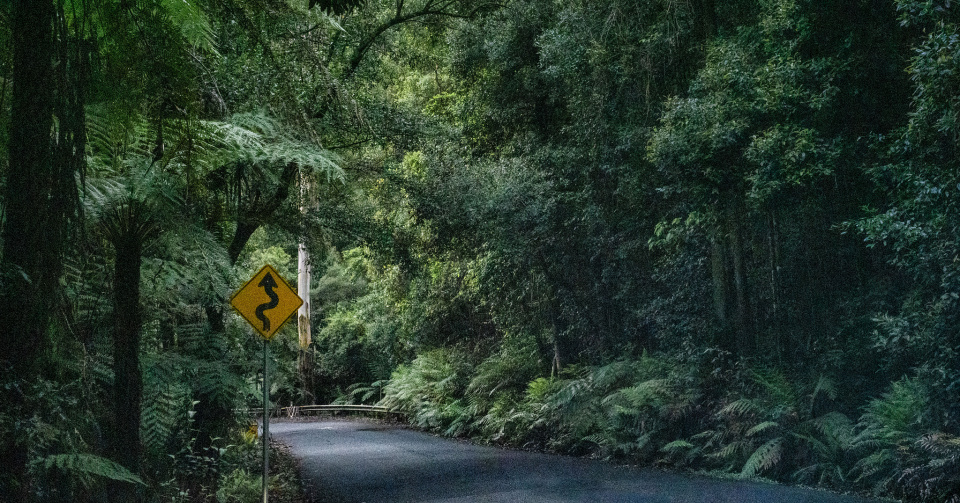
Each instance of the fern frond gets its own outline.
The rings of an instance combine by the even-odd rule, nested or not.
[[[689,437],[694,440],[706,439],[711,438],[717,436],[718,432],[712,429],[710,430],[706,430],[702,432],[693,435],[693,436]]]
[[[887,471],[891,467],[895,460],[893,451],[889,449],[884,449],[873,452],[869,455],[857,461],[851,471],[852,473],[859,474],[855,480],[859,481],[870,478],[882,471]]]
[[[235,281],[235,274],[226,251],[212,234],[198,226],[187,223],[180,226],[177,232],[164,233],[156,240],[154,257],[144,259],[143,272],[145,293],[160,303],[173,306],[186,303],[191,304],[211,305],[228,296]]]
[[[813,436],[792,432],[791,436],[806,443],[815,454],[818,459],[830,458],[831,456],[835,454],[836,449],[832,446],[820,439]]]
[[[746,437],[751,437],[764,432],[771,429],[775,429],[780,427],[779,423],[772,421],[766,421],[758,424],[750,428],[746,433]]]
[[[545,400],[555,387],[557,381],[552,378],[541,377],[527,383],[526,397],[527,401],[541,401]]]
[[[561,409],[570,405],[576,401],[580,396],[585,394],[590,388],[589,382],[585,379],[577,379],[565,382],[561,381],[560,388],[557,392],[552,395],[551,400],[551,404],[556,408]]]
[[[752,375],[754,382],[760,385],[763,389],[777,405],[796,410],[798,402],[796,391],[793,385],[781,369],[773,368],[766,368],[753,371]]]
[[[141,409],[141,439],[148,453],[162,454],[169,444],[178,425],[187,420],[187,402],[190,390],[182,384],[183,378],[184,359],[174,354],[161,354],[146,355],[143,362],[143,397]]]
[[[956,459],[960,459],[960,437],[955,436],[945,433],[940,432],[923,436],[918,442],[918,445],[925,451],[935,456],[944,457],[948,457]]]
[[[761,407],[755,401],[748,398],[741,398],[723,407],[718,413],[718,415],[731,415],[740,416],[757,413],[761,411]]]
[[[94,476],[116,481],[142,485],[146,485],[140,477],[121,465],[109,459],[97,455],[85,453],[78,453],[74,454],[57,454],[48,456],[41,461],[45,469],[54,469],[82,476]]]
[[[729,460],[736,457],[740,453],[744,452],[753,445],[751,442],[739,441],[734,441],[725,445],[715,452],[710,455],[712,457],[725,460]]]
[[[630,379],[636,374],[635,362],[627,361],[620,361],[592,369],[587,378],[593,388],[606,389],[612,386]]]
[[[212,54],[220,56],[216,49],[214,31],[202,9],[196,4],[196,0],[164,0],[160,3],[170,16],[170,20],[174,27],[178,27],[182,37],[192,46]]]
[[[582,437],[581,440],[583,442],[590,443],[602,448],[608,447],[613,443],[611,438],[604,433],[600,432],[587,435]]]
[[[856,437],[854,426],[852,420],[845,415],[839,412],[832,412],[823,415],[810,421],[810,423],[825,441],[830,442],[834,449],[842,451],[853,448],[854,442]]]
[[[838,395],[836,384],[833,380],[825,376],[821,375],[811,395],[811,400],[815,401],[820,394],[824,394],[831,400],[836,400]]]
[[[676,440],[666,444],[660,448],[660,452],[670,453],[674,453],[680,451],[686,451],[695,448],[696,446],[688,441],[684,440]]]
[[[163,452],[170,438],[179,419],[186,419],[186,410],[179,407],[183,402],[184,392],[177,393],[173,388],[162,389],[145,389],[143,405],[141,415],[141,436],[144,447],[151,452]]]
[[[775,438],[762,445],[753,452],[745,464],[740,474],[741,477],[748,478],[752,477],[775,466],[781,461],[783,453],[783,438]]]
[[[629,406],[634,407],[655,406],[660,404],[665,398],[675,394],[670,382],[666,379],[651,379],[635,385],[621,389],[603,399],[601,403],[608,403],[615,400],[625,399]]]

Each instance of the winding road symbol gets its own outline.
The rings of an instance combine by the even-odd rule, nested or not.
[[[273,291],[278,286],[272,275],[268,272],[258,284],[258,286],[263,288],[265,293],[271,300],[268,302],[258,305],[255,311],[255,315],[262,323],[263,331],[268,332],[270,329],[270,319],[264,315],[264,311],[276,308],[279,303],[279,296]]]
[[[291,316],[303,304],[302,300],[277,271],[271,265],[265,265],[231,297],[231,305],[264,339],[270,340]]]

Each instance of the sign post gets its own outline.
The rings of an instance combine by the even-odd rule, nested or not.
[[[269,463],[269,376],[268,368],[269,352],[268,340],[264,338],[263,343],[263,405],[263,434],[262,438],[263,446],[263,466],[262,489],[262,503],[268,503],[268,485]]]
[[[292,315],[299,309],[303,301],[286,282],[273,267],[267,264],[231,297],[231,305],[259,334],[263,339],[263,460],[262,503],[268,503],[269,445],[269,341]]]

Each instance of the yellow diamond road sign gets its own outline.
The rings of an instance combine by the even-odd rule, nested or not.
[[[235,293],[231,299],[231,304],[238,313],[266,340],[270,340],[280,328],[303,303],[301,299],[278,273],[273,267],[267,264],[257,274]]]

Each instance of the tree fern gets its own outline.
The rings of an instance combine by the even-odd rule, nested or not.
[[[87,119],[88,141],[88,162],[91,166],[92,179],[118,177],[138,166],[151,166],[156,162],[158,172],[171,171],[186,173],[195,170],[194,176],[204,176],[216,170],[234,166],[229,187],[240,188],[236,185],[259,179],[272,183],[278,182],[276,170],[266,168],[275,163],[295,163],[305,170],[324,174],[328,180],[343,178],[336,155],[309,142],[298,139],[286,133],[286,128],[267,115],[247,113],[233,115],[225,121],[164,119],[160,122],[147,120],[144,116],[106,105],[88,107]],[[162,145],[156,144],[160,128],[164,128]]]
[[[313,169],[325,174],[328,179],[342,179],[343,173],[337,164],[339,157],[309,142],[300,140],[284,132],[285,128],[273,119],[263,114],[244,113],[231,116],[230,120],[225,122],[200,122],[201,130],[209,134],[203,138],[211,148],[211,153],[218,162],[213,164],[225,165],[237,161],[244,161],[250,164],[267,164],[277,162],[289,163],[293,162],[306,169]]]
[[[175,232],[164,233],[155,241],[152,254],[144,259],[143,270],[143,287],[144,295],[163,307],[165,312],[176,311],[186,305],[215,305],[222,299],[227,297],[238,280],[224,247],[210,232],[190,222],[183,222]]]

